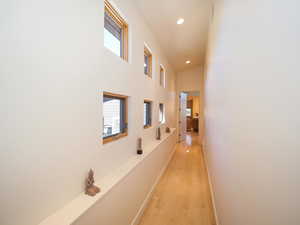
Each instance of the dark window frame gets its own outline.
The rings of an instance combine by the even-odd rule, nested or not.
[[[103,105],[105,101],[105,99],[115,99],[120,100],[120,124],[120,132],[118,133],[107,136],[104,137],[104,133],[102,138],[104,144],[112,141],[117,140],[122,137],[124,137],[128,135],[128,97],[124,95],[114,94],[115,93],[104,92],[103,95]],[[103,123],[103,132],[104,130],[104,121]],[[103,122],[104,120],[104,115],[103,117]]]
[[[152,126],[152,101],[148,100],[144,100],[144,110],[145,110],[145,103],[146,105],[146,124],[144,124],[144,128],[148,128]],[[144,115],[145,115],[145,111],[144,111]]]
[[[165,122],[165,107],[163,103],[159,103],[159,122],[162,124],[166,123]]]
[[[152,77],[152,54],[148,47],[145,44],[144,49],[144,74],[150,77]]]
[[[126,22],[107,0],[105,0],[104,3],[104,27],[113,35],[118,39],[120,40],[120,57],[126,61],[128,61],[128,25]]]

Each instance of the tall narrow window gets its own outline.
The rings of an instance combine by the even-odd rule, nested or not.
[[[165,87],[165,71],[162,65],[160,65],[160,80],[159,78],[160,82],[160,86]]]
[[[192,115],[192,109],[190,108],[186,108],[186,115],[187,117],[191,117]]]
[[[159,121],[160,123],[164,123],[165,121],[165,112],[164,105],[165,104],[161,103],[159,105]]]
[[[123,19],[107,0],[105,0],[104,26],[104,46],[109,49],[117,55],[124,59],[124,60],[128,60],[128,26],[124,19]]]
[[[152,102],[148,100],[144,100],[144,128],[146,128],[151,127],[152,119]]]
[[[150,77],[152,77],[152,55],[149,49],[145,46],[144,47],[144,74]]]
[[[127,135],[127,97],[125,96],[109,93],[104,92],[103,97],[103,142],[106,143],[120,138]]]

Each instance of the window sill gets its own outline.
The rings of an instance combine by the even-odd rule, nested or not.
[[[122,180],[141,163],[153,152],[157,150],[158,146],[170,137],[170,136],[175,135],[176,128],[171,128],[171,132],[162,134],[161,140],[154,140],[148,145],[144,147],[143,151],[144,151],[143,155],[134,155],[127,160],[127,162],[122,165],[103,178],[98,182],[96,182],[96,185],[101,188],[101,192],[93,197],[88,196],[83,192],[73,200],[65,205],[65,207],[59,210],[52,215],[47,218],[42,222],[38,225],[58,225],[56,224],[65,225],[71,225],[82,215],[97,202],[103,198],[108,193]]]
[[[105,144],[115,141],[119,140],[119,139],[127,136],[129,134],[126,132],[124,133],[123,133],[113,136],[105,138],[103,138],[103,144]]]
[[[145,129],[151,128],[153,126],[149,125],[145,125],[144,128]]]

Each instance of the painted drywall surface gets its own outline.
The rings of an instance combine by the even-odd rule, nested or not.
[[[190,69],[182,71],[177,73],[177,88],[178,92],[185,91],[200,91],[200,80],[202,72],[202,68],[201,66],[197,66]]]
[[[166,0],[162,1],[158,0],[134,0],[141,10],[151,28],[157,35],[157,37],[166,53],[168,58],[177,70],[184,70],[192,66],[201,64],[204,58],[207,38],[208,24],[210,9],[210,1],[206,0],[191,0],[187,1],[181,0]],[[185,23],[181,26],[174,26],[179,17],[185,18]],[[191,60],[193,64],[186,64],[186,60]]]
[[[205,97],[206,135],[206,150],[220,225],[267,225],[300,224],[299,210],[300,206],[299,196],[300,182],[299,174],[300,144],[299,128],[300,124],[300,91],[299,87],[300,81],[299,73],[300,29],[299,1],[288,0],[284,1],[251,0],[253,1],[228,1],[215,7],[215,16],[211,29],[210,41],[207,60]]]
[[[176,92],[175,76],[159,48],[154,37],[145,25],[141,16],[130,1],[114,1],[129,24],[129,63],[123,61],[103,46],[103,2],[94,0],[85,2],[64,0],[42,1],[33,0],[29,2],[14,0],[0,2],[1,21],[0,34],[0,99],[1,104],[0,117],[1,130],[0,157],[0,170],[1,184],[0,199],[1,205],[0,224],[11,225],[33,225],[38,223],[78,195],[83,190],[85,177],[89,168],[94,168],[96,181],[127,160],[136,150],[136,138],[143,135],[145,144],[155,137],[155,128],[158,124],[158,102],[166,103],[166,121],[171,126],[175,126]],[[129,136],[102,146],[102,91],[109,91],[129,96]],[[143,75],[143,47],[145,41],[154,53],[154,71],[153,80]],[[143,131],[143,98],[154,100],[153,119],[154,127]],[[159,73],[159,64],[163,64],[166,70],[167,89],[160,88],[157,77]]]

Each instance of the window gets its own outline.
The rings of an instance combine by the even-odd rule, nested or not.
[[[162,65],[160,65],[160,86],[165,87],[165,71]]]
[[[164,104],[160,103],[159,106],[159,121],[160,123],[164,123],[165,121],[165,117]]]
[[[127,61],[128,59],[128,26],[126,22],[124,20],[112,6],[108,1],[105,1],[104,25],[104,46],[106,47],[116,54],[122,58]]]
[[[148,77],[152,77],[152,55],[149,49],[145,46],[144,47],[144,74],[150,76]]]
[[[186,108],[186,116],[191,117],[192,115],[192,109],[190,108]]]
[[[110,93],[104,92],[103,97],[103,143],[105,143],[118,139],[127,135],[127,97],[125,96]]]
[[[151,111],[152,102],[148,100],[144,100],[144,128],[146,128],[151,127],[152,119],[152,115]]]

